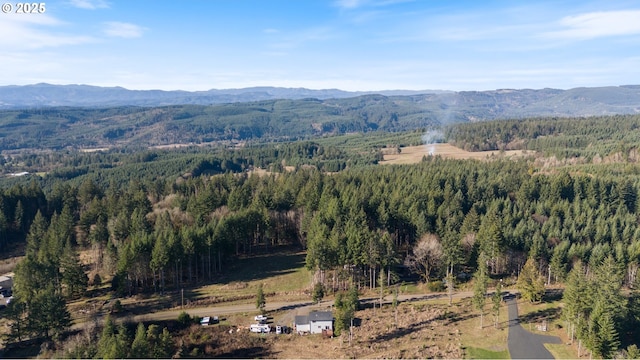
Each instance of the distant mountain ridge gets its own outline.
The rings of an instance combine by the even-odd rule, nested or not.
[[[284,99],[293,100],[311,98],[322,100],[334,98],[346,98],[372,94],[377,94],[389,96],[406,95],[447,93],[446,91],[436,90],[413,91],[409,90],[397,90],[362,92],[352,92],[335,89],[314,90],[303,88],[255,87],[236,89],[213,89],[205,91],[187,91],[177,90],[173,91],[155,90],[131,90],[120,87],[103,87],[87,85],[56,85],[44,83],[31,85],[20,85],[0,86],[0,109],[7,109],[31,107],[50,107],[65,106],[78,107],[141,106],[192,105],[209,105],[267,100]]]
[[[543,117],[577,117],[640,114],[640,86],[631,85],[592,88],[523,90],[504,89],[489,91],[439,92],[428,93],[391,92],[386,95],[374,94],[359,95],[338,90],[321,90],[270,88],[257,88],[196,92],[136,91],[119,88],[105,88],[76,85],[62,86],[41,84],[29,86],[0,87],[0,150],[83,148],[106,148],[126,146],[143,147],[176,144],[197,144],[224,141],[288,141],[355,132],[384,131],[392,132],[413,130],[454,123],[504,119]],[[212,103],[213,99],[224,103]]]
[[[463,91],[425,90],[421,91],[397,90],[362,92],[352,92],[335,89],[314,90],[303,88],[257,87],[234,89],[215,89],[204,91],[129,90],[121,87],[102,87],[86,85],[56,85],[41,83],[36,85],[8,86],[0,86],[0,110],[51,107],[103,107],[136,106],[153,107],[175,105],[212,105],[255,102],[259,101],[316,99],[321,100],[353,98],[370,95],[379,95],[406,100],[429,109],[439,108],[444,115],[454,121],[476,121],[500,118],[516,118],[542,116],[591,116],[621,114],[634,114],[640,112],[640,85],[633,85],[598,87],[584,87],[565,90],[547,88],[543,89],[503,89],[484,91]]]

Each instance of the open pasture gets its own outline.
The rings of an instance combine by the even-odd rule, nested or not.
[[[520,150],[500,151],[492,151],[470,152],[459,148],[447,143],[439,143],[437,144],[423,145],[417,146],[403,147],[399,154],[395,153],[395,149],[383,149],[384,160],[379,162],[379,164],[411,164],[420,162],[424,156],[433,155],[448,159],[469,159],[488,160],[502,157],[506,158],[515,157],[524,157],[528,152]]]

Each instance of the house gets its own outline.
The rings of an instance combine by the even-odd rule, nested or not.
[[[331,312],[325,311],[314,311],[305,316],[295,316],[295,325],[296,331],[300,334],[310,333],[313,334],[320,334],[327,330],[333,331],[333,316]]]

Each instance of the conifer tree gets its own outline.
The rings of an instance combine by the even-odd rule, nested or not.
[[[265,309],[266,301],[265,296],[262,283],[261,285],[260,283],[257,290],[256,301],[256,308],[260,310],[263,314]]]
[[[323,298],[324,296],[324,287],[322,283],[321,282],[317,282],[314,286],[312,298],[314,303],[318,304]]]
[[[478,268],[474,276],[474,288],[473,303],[476,308],[480,313],[480,328],[483,328],[483,324],[484,308],[486,301],[486,297],[488,278],[487,259],[484,253],[485,252],[481,252],[478,261]]]
[[[131,346],[131,356],[134,358],[140,359],[149,357],[150,352],[150,348],[149,343],[147,339],[146,329],[143,323],[139,323],[137,327],[134,339]]]
[[[499,319],[500,313],[500,309],[502,301],[502,283],[498,282],[495,289],[494,293],[492,297],[492,310],[494,317],[494,328],[498,328]]]
[[[541,301],[544,294],[544,280],[541,276],[537,268],[533,258],[529,258],[520,272],[516,285],[521,294],[522,298],[531,302],[537,302]]]
[[[79,259],[78,255],[72,247],[69,240],[68,241],[63,252],[60,265],[60,270],[62,274],[62,283],[64,286],[65,296],[68,298],[76,298],[83,295],[87,288],[88,282],[88,276],[84,271]]]

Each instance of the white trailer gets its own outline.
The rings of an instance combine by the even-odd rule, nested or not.
[[[270,326],[267,324],[251,324],[250,327],[250,331],[256,333],[269,333],[271,330]]]

